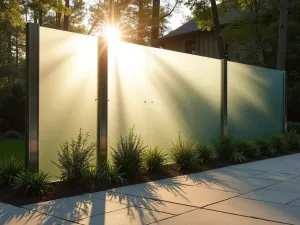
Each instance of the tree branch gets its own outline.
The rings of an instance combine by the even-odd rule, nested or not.
[[[160,18],[159,21],[161,21],[165,18],[171,15],[180,1],[181,0],[176,0],[176,2],[174,6],[171,11]]]

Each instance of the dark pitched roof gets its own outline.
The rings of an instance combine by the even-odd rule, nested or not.
[[[175,36],[182,34],[184,34],[200,30],[195,19],[192,19],[178,28],[172,31],[163,37],[164,38]],[[220,17],[219,19],[220,25],[223,25],[227,23],[232,19],[239,14],[239,10],[229,10],[224,17]]]

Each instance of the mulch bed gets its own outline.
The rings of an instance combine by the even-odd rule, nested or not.
[[[111,185],[101,184],[96,187],[92,187],[88,185],[81,184],[81,185],[70,185],[66,183],[62,182],[52,182],[50,190],[45,196],[41,197],[30,197],[18,196],[13,192],[11,188],[0,189],[0,202],[1,202],[17,206],[20,206],[40,202],[78,195],[95,192],[102,191],[118,187],[120,186],[115,185]],[[137,177],[135,181],[128,184],[127,185],[137,184],[152,181],[168,178],[174,177],[186,174],[191,174],[191,172],[185,171],[178,171],[175,165],[165,165],[165,170],[158,174],[150,174],[146,173],[142,175]],[[214,162],[207,163],[196,168],[192,173],[205,171],[228,166],[233,165],[232,163],[226,162],[212,161]],[[271,158],[275,158],[273,157],[259,157],[261,158],[251,159],[246,162],[250,162],[262,160]],[[275,156],[278,157],[283,156],[282,154]],[[293,152],[289,154],[294,154]]]

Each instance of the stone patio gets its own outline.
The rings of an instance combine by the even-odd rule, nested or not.
[[[102,225],[135,225],[150,224],[173,225],[243,225],[300,224],[300,153],[287,156],[234,166],[152,182],[113,189],[107,191],[88,194],[19,207],[12,206],[0,203],[0,224],[16,225],[21,224],[44,224],[48,225],[71,224]]]

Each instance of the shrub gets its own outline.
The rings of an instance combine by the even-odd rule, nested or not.
[[[60,151],[57,151],[58,157],[58,163],[52,162],[60,169],[61,173],[61,179],[68,182],[73,183],[79,182],[83,180],[90,166],[90,162],[92,159],[94,152],[96,148],[96,143],[87,144],[89,135],[87,132],[86,135],[82,135],[82,130],[80,129],[79,133],[76,140],[72,139],[71,141],[67,141],[60,147]]]
[[[300,138],[299,134],[298,134],[295,132],[286,132],[284,135],[288,150],[295,152],[298,152],[300,149]]]
[[[127,183],[126,176],[126,174],[120,172],[120,168],[113,167],[113,166],[108,163],[106,163],[100,167],[97,171],[97,180],[100,182],[108,184],[115,184],[122,185]]]
[[[15,84],[11,87],[13,88],[8,88],[2,89],[3,91],[2,92],[0,87],[1,94],[0,92],[0,96],[0,128],[0,132],[4,132],[11,129],[14,130],[24,133],[25,116],[26,110],[25,89],[23,85]]]
[[[203,163],[211,161],[214,157],[214,150],[213,146],[206,144],[198,144],[196,149],[197,153],[198,164],[199,163]]]
[[[240,138],[235,140],[235,146],[237,150],[237,152],[242,152],[244,156],[249,157],[257,157],[261,154],[258,148],[250,141],[246,139]]]
[[[288,147],[284,136],[282,135],[274,135],[272,136],[271,136],[270,140],[272,144],[272,148],[276,150],[276,152],[281,153],[287,153],[288,151]]]
[[[236,151],[234,152],[233,152],[229,160],[230,162],[237,163],[242,163],[246,161],[247,159],[245,155],[241,152],[237,151]]]
[[[14,178],[13,186],[17,193],[17,194],[21,195],[34,196],[42,196],[46,194],[50,187],[49,177],[48,174],[41,171],[36,173],[29,172],[25,171],[27,172],[22,172],[21,174],[17,175],[15,179]]]
[[[123,137],[122,134],[120,138],[120,139],[116,145],[116,148],[112,148],[112,163],[114,168],[119,168],[119,172],[124,173],[129,177],[127,178],[132,179],[142,172],[143,166],[143,152],[146,147],[147,146],[144,146],[142,138],[134,133],[134,127],[130,129],[128,136]]]
[[[177,143],[173,143],[172,142],[173,146],[171,149],[171,156],[172,160],[176,163],[180,170],[185,170],[190,171],[194,169],[196,167],[197,159],[196,151],[197,145],[191,140],[190,139],[184,140],[181,139],[181,135],[179,133],[179,139],[175,142]]]
[[[224,161],[226,161],[234,163],[240,163],[246,161],[246,157],[242,151],[239,151],[238,146],[237,148],[236,142],[232,137],[228,136],[222,136],[218,139],[220,140],[215,144],[215,147],[219,160]]]
[[[0,164],[0,184],[2,187],[11,185],[13,181],[16,176],[24,171],[24,166],[23,162],[20,161],[15,159],[14,156],[13,157],[4,159]]]
[[[273,156],[277,154],[277,153],[276,149],[273,148],[272,143],[269,138],[260,138],[256,140],[255,139],[255,144],[257,148],[258,148],[262,155],[267,156]]]
[[[88,168],[84,176],[84,178],[85,182],[86,182],[91,185],[96,185],[98,182],[97,171],[96,167],[92,166],[90,166],[89,170]]]
[[[287,130],[290,132],[295,132],[299,134],[300,134],[300,123],[296,122],[288,122],[287,125]]]
[[[5,137],[8,138],[20,138],[20,136],[21,136],[19,132],[11,130],[9,131],[8,131],[5,133]]]
[[[156,172],[160,171],[163,167],[167,160],[167,155],[162,152],[158,146],[156,146],[156,147],[147,151],[144,156],[144,162],[146,170],[150,172]]]

